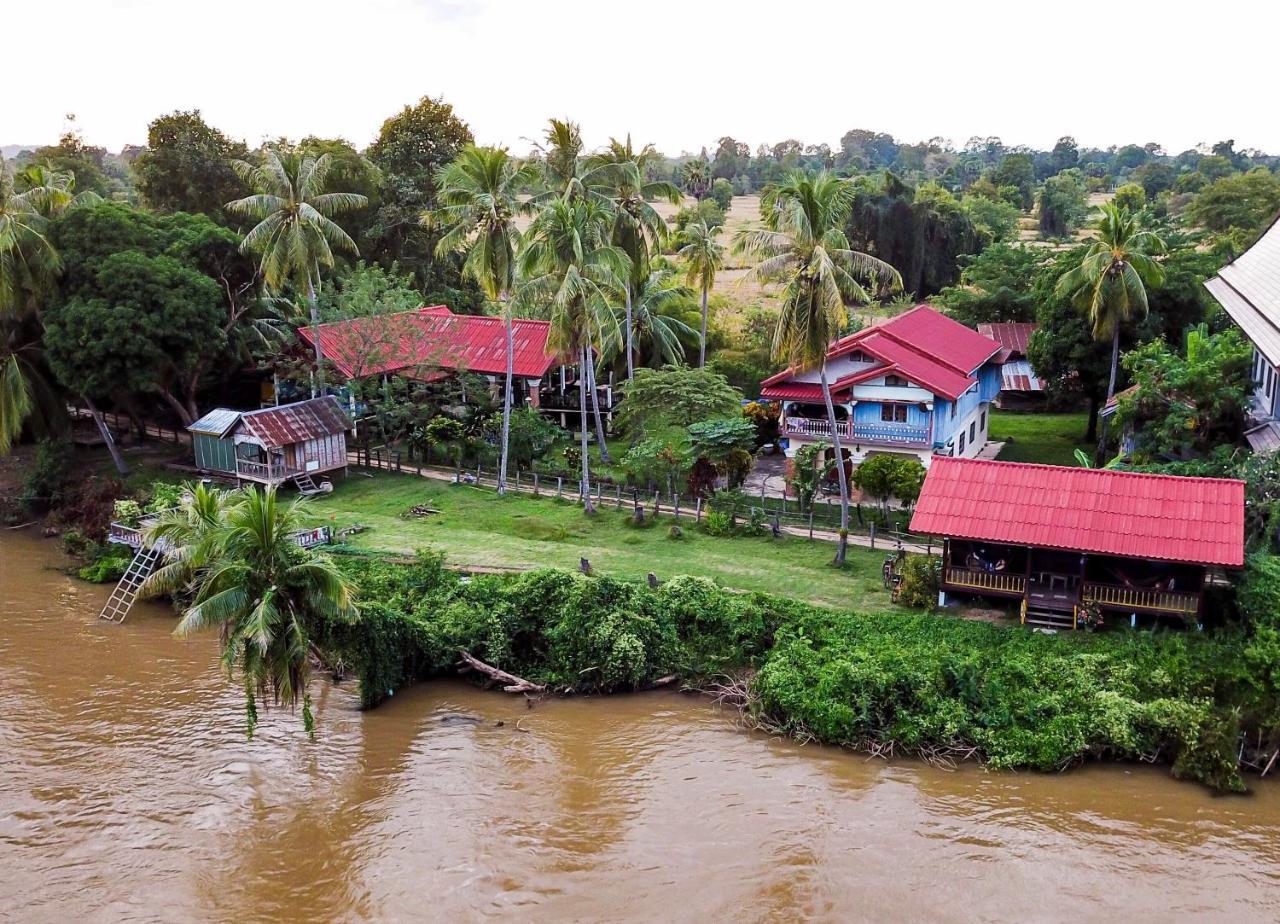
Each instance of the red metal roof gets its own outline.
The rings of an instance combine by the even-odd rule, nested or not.
[[[909,528],[918,533],[1101,554],[1199,564],[1242,566],[1244,561],[1244,482],[1236,480],[1203,478],[944,457],[933,458]]]
[[[1034,323],[1024,322],[1000,322],[998,323],[978,323],[977,328],[978,333],[998,342],[1001,346],[1010,351],[1010,358],[1025,358],[1029,339],[1038,326]]]
[[[331,395],[305,401],[241,413],[239,427],[269,448],[277,448],[341,432],[352,427],[350,422],[337,399]]]
[[[827,354],[828,361],[860,349],[884,363],[874,374],[896,373],[952,401],[966,391],[976,380],[972,374],[1001,349],[998,343],[922,304],[883,324],[866,328],[833,343]],[[787,369],[765,380],[761,385],[766,389],[787,381],[795,375],[795,369]]]
[[[416,369],[448,369],[489,374],[505,374],[506,364],[505,326],[501,318],[453,314],[446,306],[431,306],[412,311],[326,323],[318,326],[322,352],[346,377],[355,378]],[[548,349],[549,322],[517,318],[513,323],[514,355],[513,374],[527,378],[540,378],[559,361]],[[298,333],[308,346],[315,344],[311,327],[299,327]]]

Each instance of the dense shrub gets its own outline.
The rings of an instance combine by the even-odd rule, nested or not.
[[[355,671],[366,708],[414,680],[454,675],[460,650],[557,691],[607,692],[640,688],[670,673],[697,679],[743,668],[757,668],[755,713],[770,727],[834,744],[858,747],[883,746],[942,757],[976,755],[995,766],[1056,770],[1089,759],[1157,760],[1172,764],[1174,774],[1225,790],[1241,790],[1240,755],[1265,758],[1277,743],[1278,643],[1274,615],[1256,623],[1252,636],[1122,632],[1049,636],[929,615],[833,613],[781,598],[730,593],[703,579],[676,577],[658,588],[546,569],[513,576],[484,575],[465,581],[444,569],[440,555],[426,553],[408,565],[351,557],[339,561],[360,588],[360,618],[321,625],[313,632],[320,648]],[[1254,588],[1241,594],[1246,604],[1274,613],[1280,567],[1272,560],[1253,562]],[[918,555],[909,569],[932,570],[931,559]]]
[[[114,583],[122,577],[130,563],[131,551],[127,546],[103,544],[88,564],[78,569],[77,576],[82,580],[93,583]]]
[[[931,609],[937,604],[939,588],[939,575],[940,559],[933,556],[914,554],[907,556],[902,565],[898,601],[902,606],[919,609]]]
[[[46,439],[39,444],[33,463],[25,478],[21,502],[24,511],[32,515],[59,507],[64,499],[72,469],[72,449],[69,443],[62,440]]]

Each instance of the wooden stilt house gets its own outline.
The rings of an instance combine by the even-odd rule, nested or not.
[[[188,427],[192,435],[196,467],[205,472],[230,476],[242,481],[276,485],[292,480],[306,483],[315,475],[346,468],[346,433],[352,425],[338,400],[331,395],[295,403],[249,411],[220,408],[213,410]]]

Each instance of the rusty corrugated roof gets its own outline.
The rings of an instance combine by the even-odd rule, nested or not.
[[[254,411],[242,412],[240,420],[242,429],[269,448],[276,448],[341,432],[350,428],[351,423],[338,400],[331,395]]]
[[[1136,558],[1239,567],[1244,563],[1244,482],[1230,479],[1199,478],[935,456],[931,463],[909,528],[916,533]]]

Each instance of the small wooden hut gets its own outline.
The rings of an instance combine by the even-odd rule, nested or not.
[[[346,432],[352,425],[337,399],[330,395],[294,403],[251,411],[217,408],[190,425],[196,467],[204,472],[233,476],[236,480],[276,485],[292,480],[307,481],[314,475],[346,468]]]

